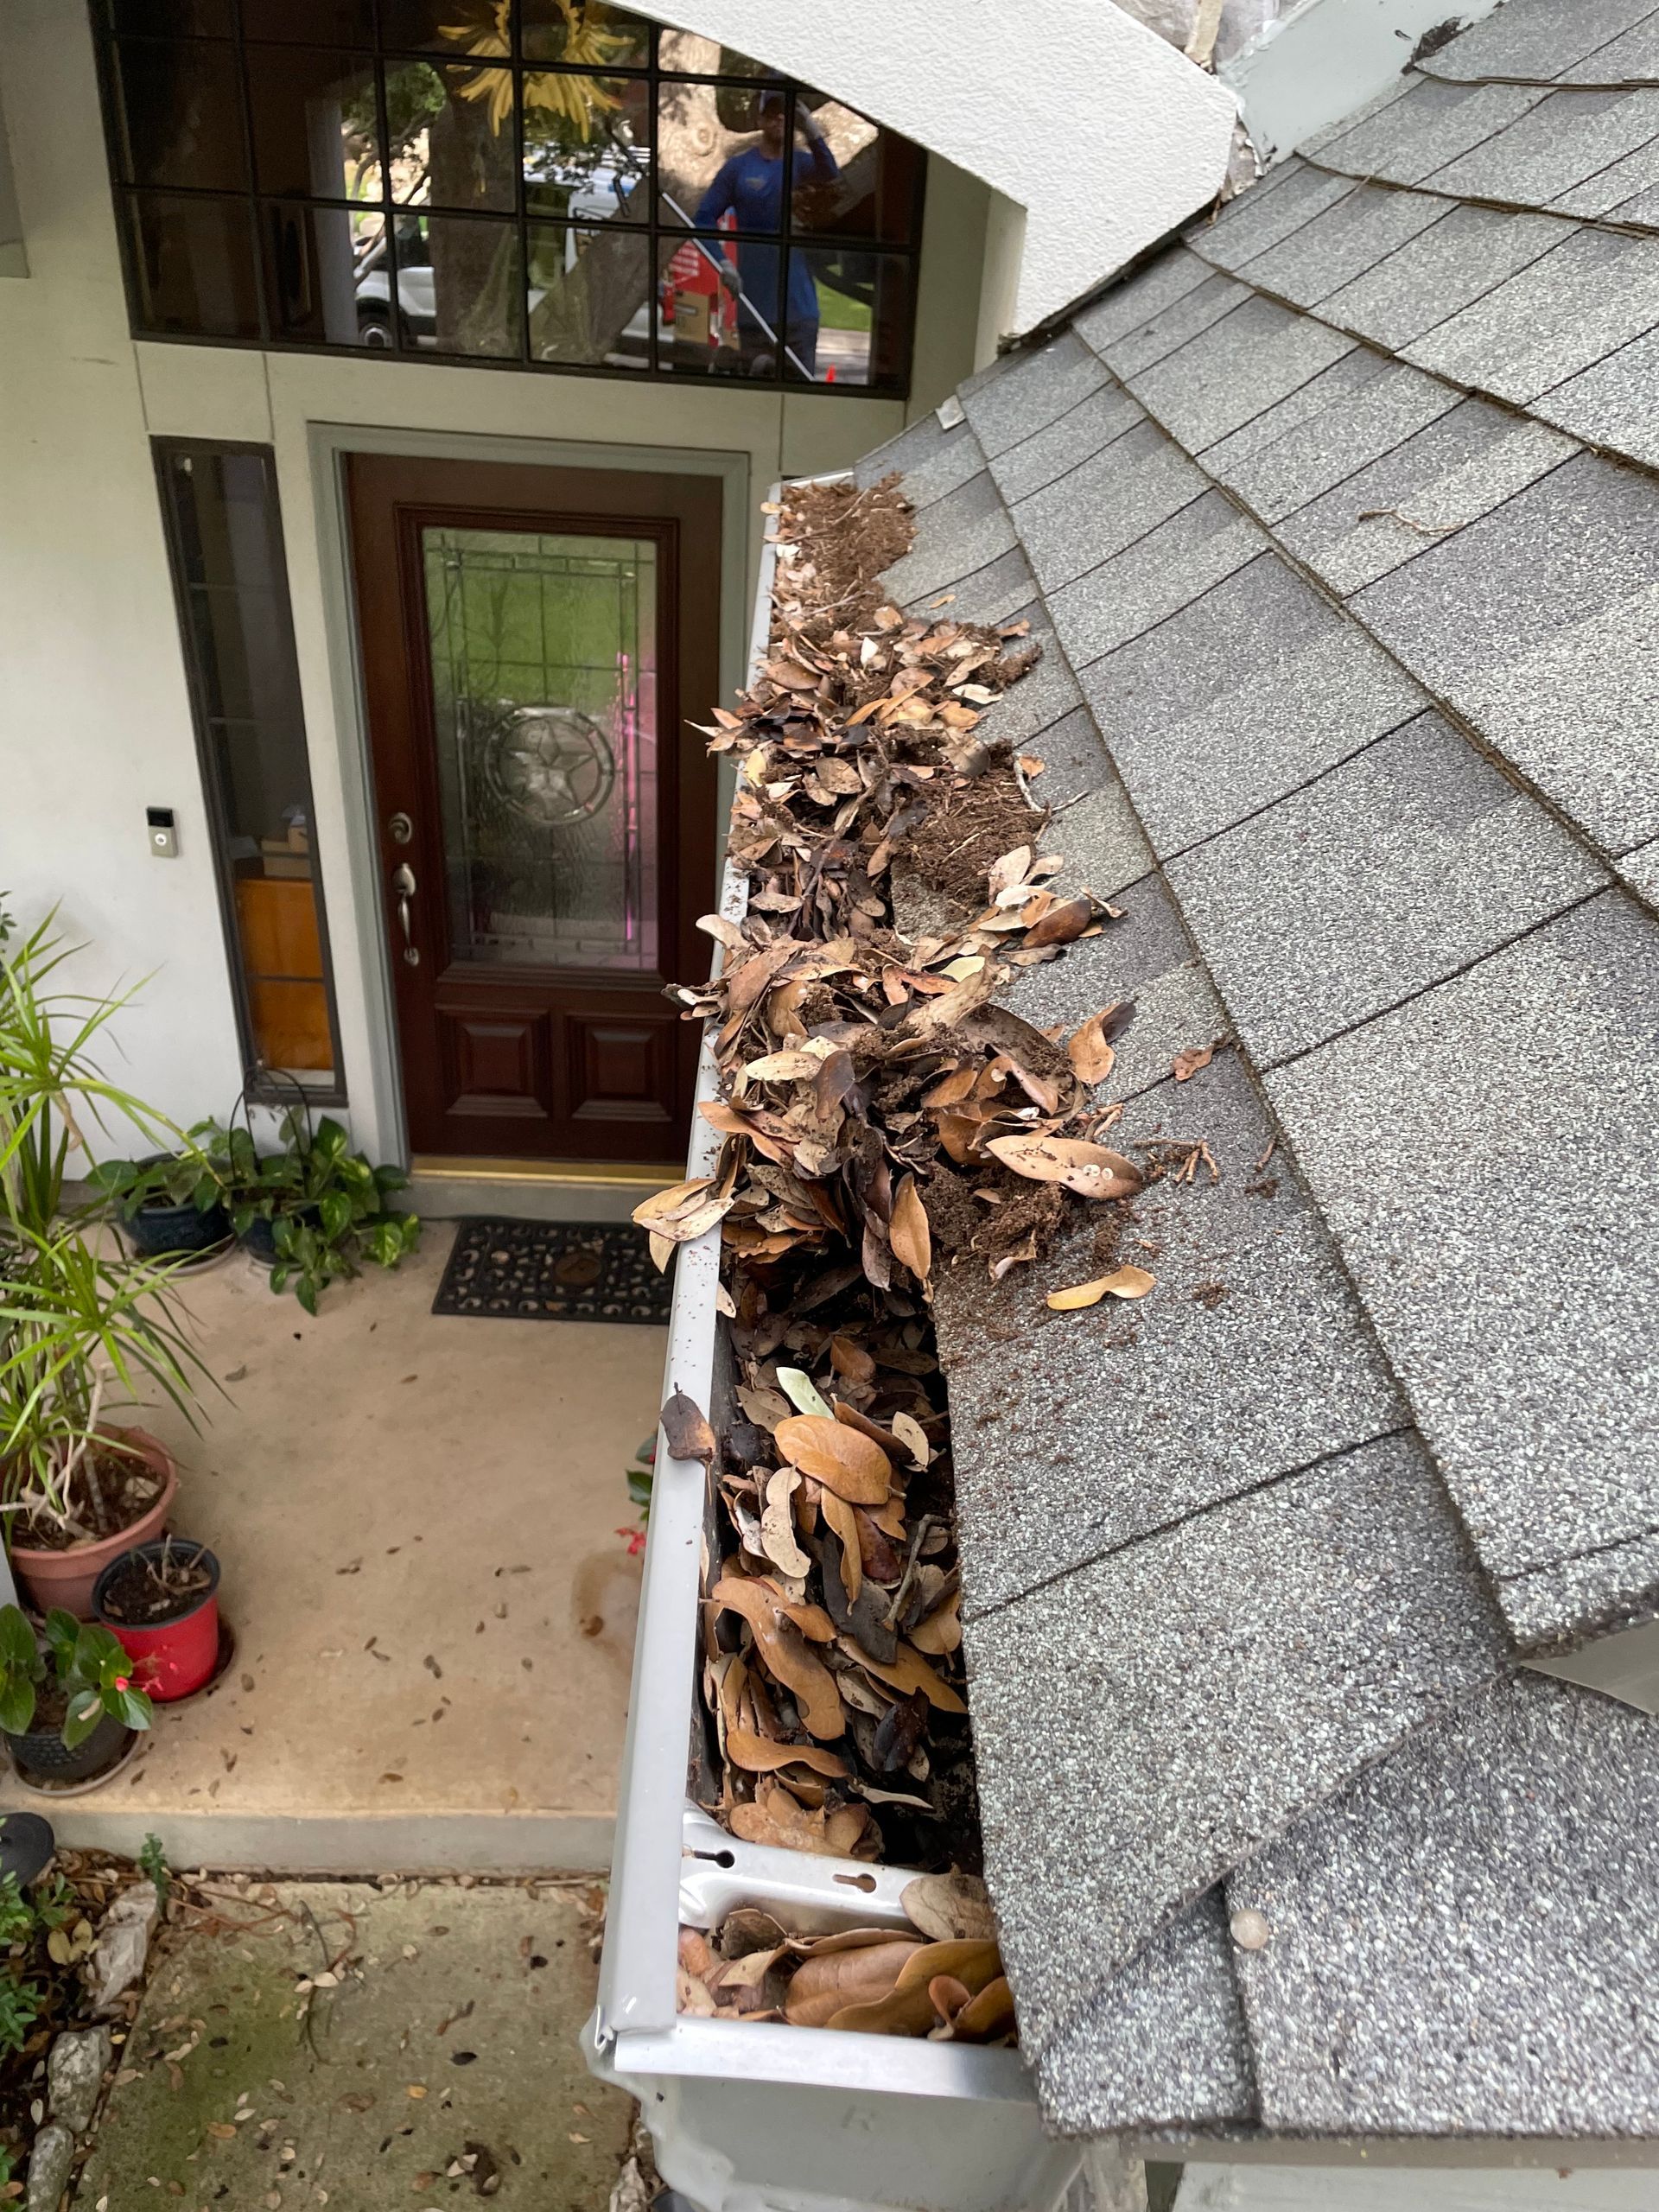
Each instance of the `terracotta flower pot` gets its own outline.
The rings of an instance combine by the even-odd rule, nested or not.
[[[163,1482],[162,1492],[144,1514],[114,1535],[57,1550],[35,1548],[14,1539],[10,1555],[14,1573],[24,1594],[42,1611],[59,1606],[82,1619],[92,1618],[94,1587],[104,1569],[123,1554],[161,1535],[178,1491],[177,1465],[160,1440],[137,1427],[117,1427],[112,1425],[107,1433],[111,1440],[130,1445]]]

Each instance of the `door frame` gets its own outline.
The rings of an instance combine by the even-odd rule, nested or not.
[[[393,972],[384,918],[366,700],[352,569],[345,457],[354,453],[461,461],[715,476],[722,490],[719,660],[721,692],[728,696],[745,682],[749,640],[750,456],[742,452],[524,438],[508,435],[412,431],[384,427],[313,423],[308,431],[324,590],[324,613],[345,810],[352,915],[362,976],[371,1061],[366,1071],[348,1071],[353,1098],[361,1099],[365,1072],[381,1156],[408,1170],[411,1156],[397,1037]],[[716,851],[711,855],[708,908],[717,907],[730,775],[722,773],[717,799]],[[631,1182],[634,1175],[600,1166],[580,1178],[583,1182]]]

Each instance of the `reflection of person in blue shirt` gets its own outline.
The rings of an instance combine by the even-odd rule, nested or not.
[[[778,234],[786,227],[789,199],[798,184],[832,182],[840,170],[822,128],[804,101],[797,101],[796,124],[805,140],[804,157],[785,151],[785,99],[782,91],[767,90],[760,97],[760,140],[726,161],[695,212],[697,228],[712,228],[728,210],[734,213],[739,231]],[[737,296],[738,339],[745,369],[753,375],[778,373],[777,346],[761,326],[761,319],[780,335],[809,373],[815,372],[819,315],[817,289],[804,252],[798,248],[790,257],[786,315],[780,313],[780,246],[744,239],[737,243],[735,271],[722,248],[714,248],[722,283]]]

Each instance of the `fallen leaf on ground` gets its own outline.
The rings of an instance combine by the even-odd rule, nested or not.
[[[1155,1276],[1134,1264],[1123,1264],[1108,1274],[1087,1282],[1049,1293],[1046,1301],[1050,1308],[1061,1312],[1079,1310],[1094,1306],[1108,1296],[1132,1301],[1145,1296],[1155,1285]]]
[[[1176,1083],[1183,1083],[1211,1063],[1216,1047],[1212,1045],[1201,1048],[1190,1048],[1177,1054],[1173,1063],[1173,1074]]]

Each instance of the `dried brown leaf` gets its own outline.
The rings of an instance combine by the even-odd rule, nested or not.
[[[995,1941],[996,1930],[987,1888],[981,1878],[960,1872],[918,1876],[906,1885],[899,1898],[906,1916],[924,1935],[939,1942],[960,1940]]]
[[[779,1451],[793,1465],[854,1504],[880,1503],[890,1491],[892,1468],[887,1454],[879,1444],[846,1423],[814,1415],[797,1415],[779,1423],[774,1433]]]
[[[1093,1306],[1108,1296],[1131,1301],[1143,1297],[1155,1286],[1155,1276],[1134,1264],[1123,1264],[1108,1274],[1087,1282],[1049,1293],[1046,1301],[1050,1308],[1058,1312],[1076,1311]]]
[[[985,1148],[1020,1175],[1034,1180],[1058,1183],[1092,1200],[1130,1197],[1143,1187],[1145,1175],[1135,1163],[1121,1154],[1088,1141],[1052,1136],[1012,1135],[991,1139]]]
[[[677,1389],[663,1406],[659,1417],[669,1455],[674,1459],[699,1461],[706,1466],[712,1465],[718,1448],[714,1432],[702,1411],[688,1394]]]
[[[894,1198],[889,1235],[893,1252],[919,1281],[926,1282],[931,1266],[931,1233],[927,1214],[913,1175],[905,1176]]]
[[[1211,1063],[1216,1047],[1212,1045],[1201,1048],[1190,1048],[1177,1054],[1173,1059],[1172,1071],[1176,1083],[1184,1083]]]

